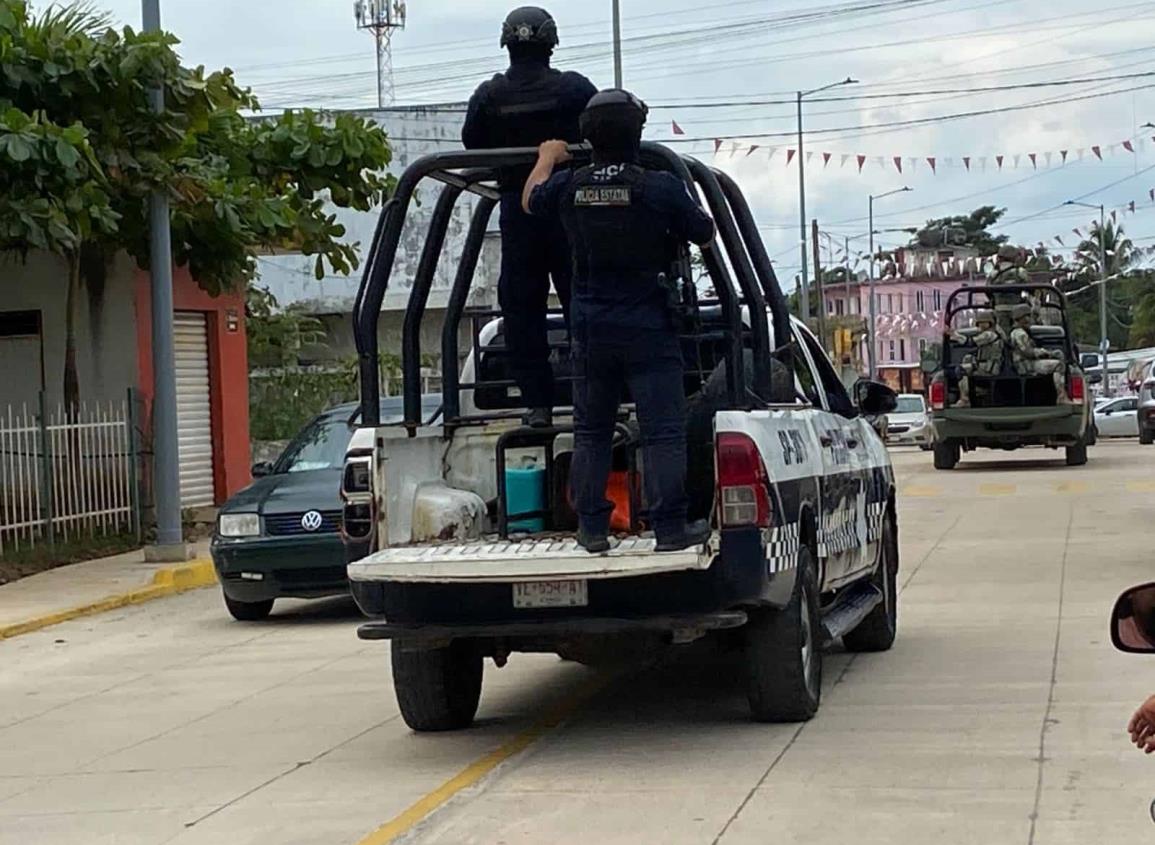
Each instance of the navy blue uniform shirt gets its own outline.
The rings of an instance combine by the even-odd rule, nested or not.
[[[658,274],[669,274],[680,245],[688,241],[701,245],[711,242],[715,231],[713,219],[699,207],[682,181],[668,172],[632,167],[639,191],[634,191],[628,208],[582,208],[575,180],[582,178],[573,171],[559,171],[530,194],[529,209],[534,216],[559,216],[566,230],[574,255],[573,312],[575,323],[612,329],[664,329],[670,326],[666,291],[658,284]],[[608,225],[593,230],[579,221],[578,215],[604,215]],[[615,183],[614,172],[622,170],[622,165],[611,165],[596,173],[608,184]],[[594,237],[613,243],[588,243]]]

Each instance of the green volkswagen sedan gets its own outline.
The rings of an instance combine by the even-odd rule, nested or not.
[[[210,549],[229,613],[238,620],[253,621],[268,617],[278,597],[315,598],[348,593],[341,528],[340,480],[346,449],[359,415],[358,404],[336,406],[315,418],[299,433],[276,461],[253,466],[254,482],[227,501],[220,510]],[[400,397],[382,399],[381,416],[383,423],[399,422],[403,416]],[[436,414],[441,402],[439,394],[423,396],[423,414],[427,420]]]

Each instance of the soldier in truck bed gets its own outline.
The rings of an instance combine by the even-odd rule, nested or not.
[[[521,192],[530,167],[508,168],[499,174],[502,257],[498,288],[511,369],[527,411],[526,423],[544,428],[552,422],[553,377],[549,359],[547,312],[550,280],[568,316],[572,269],[567,237],[557,220],[533,219],[521,209]],[[558,39],[556,23],[545,9],[523,6],[510,13],[503,26],[501,45],[510,51],[510,69],[481,84],[470,100],[461,137],[466,148],[534,147],[551,138],[574,143],[580,142],[579,117],[597,88],[583,75],[551,69],[550,60]]]

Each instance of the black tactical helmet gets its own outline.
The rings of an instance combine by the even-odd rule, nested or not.
[[[595,94],[589,101],[580,118],[580,128],[583,138],[594,144],[595,148],[604,144],[603,139],[610,144],[615,144],[623,135],[634,138],[634,144],[640,138],[648,113],[648,106],[632,93],[623,89],[606,89]]]
[[[500,44],[503,48],[513,44],[528,44],[539,45],[551,48],[559,43],[556,23],[547,11],[539,7],[525,6],[513,10],[507,17],[503,24]]]

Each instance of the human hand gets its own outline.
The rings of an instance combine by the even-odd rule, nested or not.
[[[564,163],[571,159],[567,142],[560,140],[549,140],[542,143],[539,147],[539,157],[550,160],[555,163]]]
[[[1132,743],[1149,755],[1155,751],[1155,696],[1151,696],[1135,711],[1128,724],[1128,730]]]

